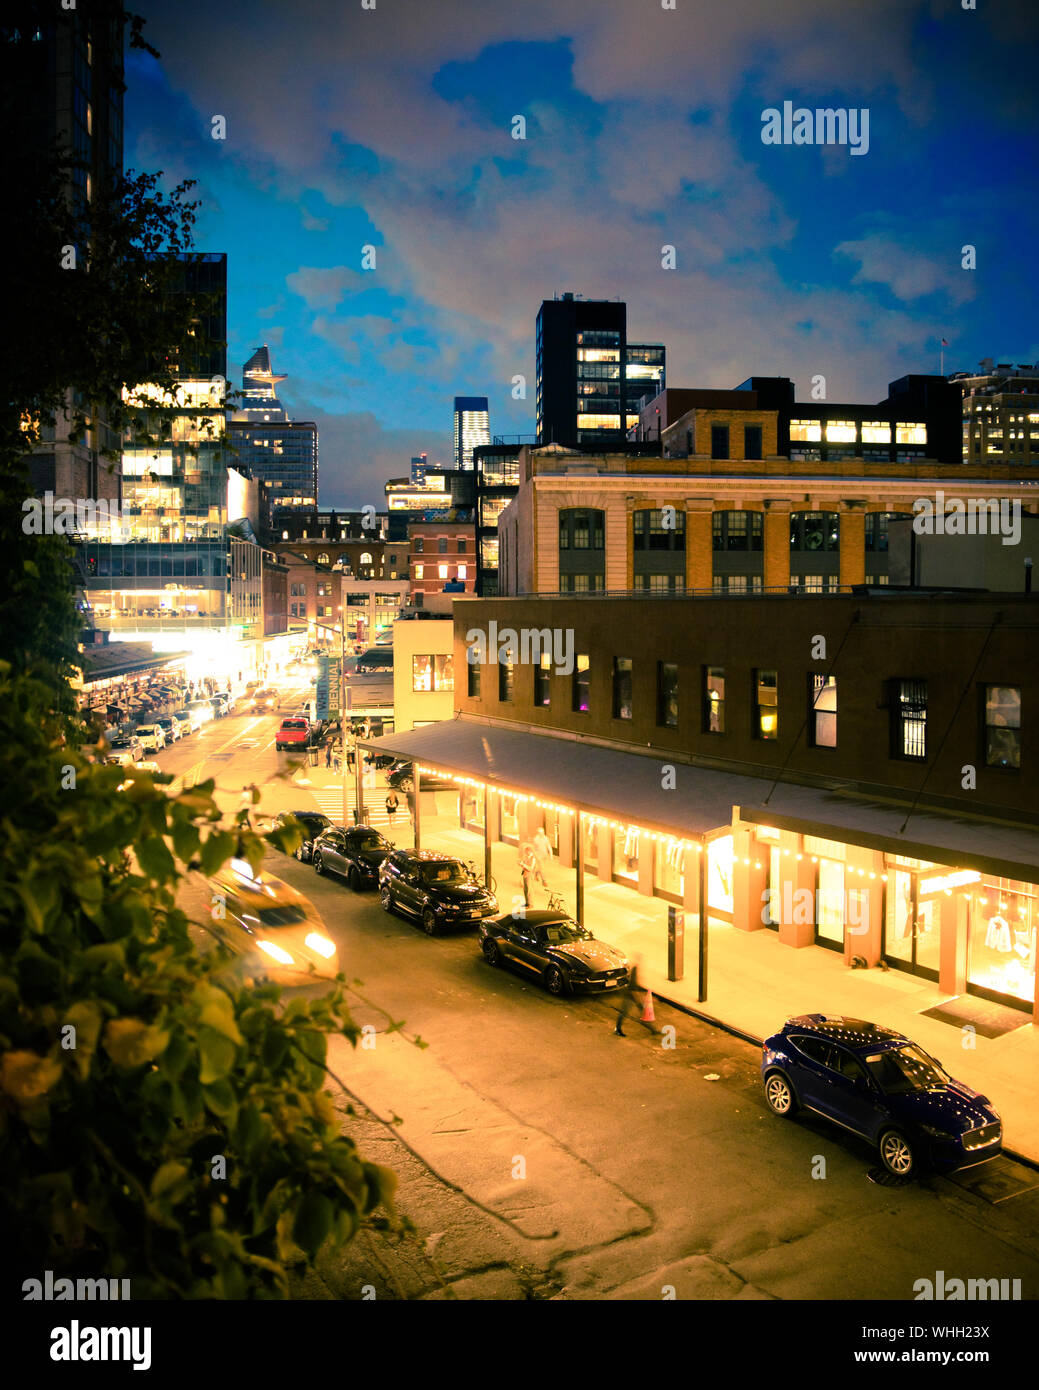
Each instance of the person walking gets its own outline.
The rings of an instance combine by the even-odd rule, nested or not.
[[[388,794],[385,802],[386,810],[390,827],[394,826],[396,812],[399,808],[399,799],[396,794],[396,792],[391,789]]]
[[[335,774],[339,775],[341,768],[341,752],[339,744],[333,744],[332,749],[333,770]]]
[[[540,869],[532,845],[525,842],[520,851],[518,859],[525,906],[531,907],[531,878],[536,875],[540,876]]]
[[[615,1028],[616,1035],[626,1037],[622,1026],[630,1012],[646,1028],[654,1035],[658,1031],[653,1023],[642,1018],[648,996],[648,990],[638,983],[639,958],[637,956],[631,963],[627,985],[620,1000]]]
[[[330,739],[326,744],[325,763],[326,769],[330,768],[332,763],[332,743]]]
[[[538,875],[543,886],[547,887],[546,871],[548,865],[552,863],[553,855],[551,843],[546,833],[544,826],[539,826],[534,836],[533,843],[533,849],[538,865]]]

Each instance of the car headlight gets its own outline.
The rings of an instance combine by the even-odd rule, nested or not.
[[[922,1124],[920,1128],[922,1132],[930,1137],[943,1140],[949,1140],[957,1137],[949,1132],[930,1125]]]
[[[273,942],[261,940],[256,943],[259,949],[263,951],[278,963],[284,965],[293,965],[293,958],[289,953]]]
[[[327,959],[333,956],[336,952],[336,947],[330,940],[316,932],[311,932],[305,939],[305,944],[316,953]]]

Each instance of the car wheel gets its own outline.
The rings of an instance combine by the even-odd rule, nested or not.
[[[886,1171],[897,1177],[907,1178],[915,1174],[916,1164],[915,1154],[909,1142],[901,1132],[891,1129],[882,1133],[878,1146],[879,1157]]]
[[[433,910],[427,907],[422,914],[421,921],[422,927],[426,934],[432,936],[437,933],[437,919]]]
[[[388,887],[382,886],[380,889],[380,900],[383,910],[387,912],[392,912],[393,908],[391,893]]]
[[[496,966],[500,965],[502,959],[500,950],[496,942],[491,938],[486,938],[482,944],[482,949],[484,957],[488,964],[492,966]]]
[[[783,1117],[790,1117],[795,1113],[798,1107],[792,1085],[786,1075],[780,1071],[772,1071],[766,1076],[764,1089],[766,1101],[774,1114]]]
[[[319,876],[324,874],[324,868],[322,859],[320,853],[315,852],[313,859],[313,864],[316,872]]]
[[[553,996],[560,996],[566,992],[566,980],[561,970],[555,966],[550,966],[544,976],[545,987]]]
[[[359,873],[355,866],[351,866],[348,873],[348,886],[355,892],[360,891],[361,886]]]

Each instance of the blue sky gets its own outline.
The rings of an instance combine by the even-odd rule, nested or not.
[[[672,11],[653,0],[531,0],[500,7],[483,0],[380,0],[368,11],[356,0],[206,4],[185,0],[146,11],[148,37],[163,57],[129,56],[125,164],[198,181],[197,247],[229,254],[229,377],[261,342],[269,343],[292,416],[319,422],[322,505],[382,505],[384,479],[406,472],[413,453],[449,461],[452,396],[488,395],[493,433],[533,431],[534,322],[541,300],[564,291],[628,301],[629,337],[667,344],[669,385],[730,387],[751,374],[792,376],[805,397],[810,376],[825,375],[829,400],[877,400],[902,373],[938,370],[938,339],[947,337],[946,370],[971,369],[981,359],[1039,361],[1035,252],[1039,220],[1035,143],[1039,7],[1026,0],[963,9],[962,1],[676,0]],[[762,110],[793,105],[869,110],[869,149],[762,144]],[[977,247],[977,269],[961,269],[962,245]],[[677,269],[661,269],[662,246],[676,247]],[[226,118],[227,139],[211,139],[213,115]],[[512,399],[514,375],[526,376],[527,400]],[[376,268],[362,270],[363,246],[376,247]],[[526,140],[511,138],[514,116],[526,119]]]

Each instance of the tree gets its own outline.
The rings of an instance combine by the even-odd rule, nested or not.
[[[337,1032],[357,1042],[342,979],[321,1000],[286,999],[276,986],[245,984],[222,951],[201,955],[175,897],[179,881],[194,867],[209,875],[235,854],[259,865],[265,842],[250,828],[248,808],[224,825],[209,782],[173,795],[162,779],[107,766],[79,751],[88,734],[76,716],[68,679],[77,659],[70,548],[62,536],[27,536],[20,524],[27,487],[25,451],[72,402],[74,431],[102,413],[119,430],[132,421],[122,387],[147,379],[169,389],[177,354],[192,350],[200,306],[174,290],[171,255],[189,255],[193,207],[185,202],[186,184],[165,198],[156,175],[131,176],[78,207],[68,194],[69,156],[40,146],[20,102],[32,104],[33,25],[72,22],[60,8],[25,1],[6,10],[0,57],[8,224],[18,236],[7,309],[21,332],[7,347],[0,429],[0,537],[8,579],[0,601],[0,824],[5,852],[0,865],[0,1250],[13,1270],[131,1278],[133,1297],[274,1296],[285,1293],[287,1265],[350,1238],[363,1223],[391,1223],[394,1174],[365,1160],[340,1128],[324,1083],[327,1036]],[[142,47],[141,22],[110,0],[81,0],[78,14],[127,25]],[[294,848],[298,832],[280,829],[265,838],[280,848]],[[77,246],[76,270],[61,269],[60,250]]]

